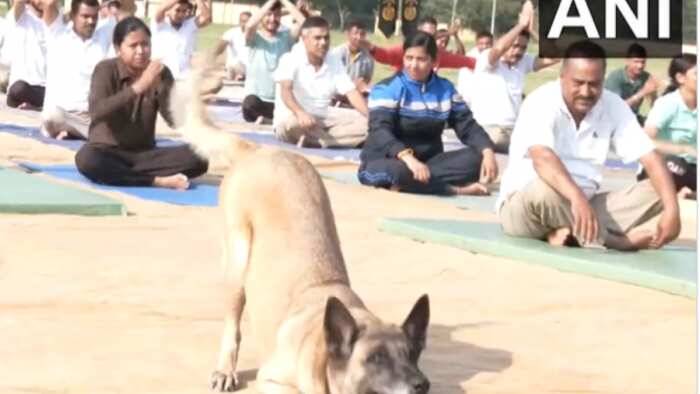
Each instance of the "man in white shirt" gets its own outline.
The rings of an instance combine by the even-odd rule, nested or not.
[[[301,35],[305,50],[294,50],[283,56],[273,78],[277,84],[274,113],[274,129],[277,137],[286,142],[307,146],[329,148],[356,147],[365,141],[367,134],[367,118],[368,110],[364,98],[356,88],[339,59],[329,55],[330,36],[328,23],[323,17],[308,17],[302,26]],[[350,103],[359,113],[351,109],[329,108],[334,94],[346,95]]]
[[[197,16],[188,18],[188,14],[191,6],[188,0],[166,0],[159,6],[154,17],[151,28],[153,36],[152,42],[153,54],[153,59],[161,59],[171,72],[176,80],[184,79],[190,70],[190,61],[195,49],[197,31],[211,23],[211,10],[207,1],[201,0],[196,0],[199,14]]]
[[[496,146],[496,151],[502,153],[507,152],[511,134],[522,102],[526,75],[530,72],[539,70],[558,62],[558,59],[537,58],[526,52],[531,35],[529,28],[534,12],[531,1],[526,1],[521,12],[518,23],[507,33],[498,40],[492,48],[485,51],[478,58],[470,88],[472,92],[470,99],[471,108],[477,121],[486,131]]]
[[[9,77],[9,86],[7,96],[7,105],[14,108],[27,109],[36,109],[42,107],[45,93],[46,73],[46,49],[48,37],[57,25],[63,23],[62,18],[56,18],[55,14],[44,12],[53,6],[46,1],[38,0],[15,0],[14,5],[7,18],[7,34],[6,38],[11,61]],[[54,16],[48,18],[49,14]]]
[[[466,67],[460,69],[458,76],[457,89],[467,103],[471,103],[471,96],[473,93],[472,79],[474,74],[474,71]],[[478,59],[481,53],[493,47],[493,35],[487,31],[481,31],[476,34],[475,47],[469,50],[466,55],[473,58]]]
[[[46,93],[41,117],[42,121],[41,131],[45,136],[61,139],[68,137],[86,139],[89,124],[88,101],[92,73],[97,63],[107,58],[112,46],[112,34],[114,26],[104,25],[98,29],[96,28],[99,10],[98,0],[72,0],[70,14],[70,23],[61,27],[58,31],[54,32],[49,40],[47,55],[47,74]]]
[[[515,126],[509,154],[510,160],[502,178],[497,208],[504,232],[508,235],[548,240],[553,245],[579,245],[628,250],[658,248],[674,240],[680,232],[679,208],[672,179],[648,136],[643,132],[631,110],[619,96],[603,89],[605,62],[603,49],[588,40],[573,44],[568,50],[558,80],[543,85],[528,96]],[[649,179],[622,190],[599,193],[602,177],[601,169],[611,148],[626,162],[639,161],[649,175]],[[650,228],[657,222],[655,231]]]
[[[239,13],[239,25],[231,28],[224,33],[214,53],[217,57],[226,50],[226,74],[228,78],[237,81],[241,81],[245,80],[246,74],[246,68],[248,61],[248,48],[245,42],[245,27],[252,14],[247,11]]]

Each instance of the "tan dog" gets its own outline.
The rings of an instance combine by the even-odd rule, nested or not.
[[[372,314],[350,287],[327,192],[315,168],[304,157],[281,150],[264,150],[231,134],[220,131],[209,121],[200,99],[196,96],[190,103],[185,124],[178,130],[205,157],[223,155],[232,167],[221,184],[220,204],[224,217],[223,262],[227,288],[225,325],[218,364],[211,380],[212,389],[231,392],[237,385],[236,366],[241,333],[240,320],[245,305],[248,309],[251,330],[260,344],[262,365],[257,373],[257,389],[264,393],[349,394],[426,394],[430,383],[418,368],[417,361],[425,345],[429,314],[428,295],[421,296],[401,327],[384,323]]]

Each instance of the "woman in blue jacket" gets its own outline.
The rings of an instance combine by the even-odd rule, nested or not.
[[[433,72],[437,51],[436,41],[428,33],[418,32],[404,42],[404,70],[374,86],[369,97],[369,133],[361,154],[361,165],[358,172],[360,182],[367,185],[412,193],[448,195],[482,195],[489,193],[485,185],[497,178],[497,166],[494,155],[493,144],[484,130],[475,120],[471,112],[450,81],[438,76]],[[456,151],[445,152],[442,140],[442,134],[446,123],[453,128],[465,147]]]

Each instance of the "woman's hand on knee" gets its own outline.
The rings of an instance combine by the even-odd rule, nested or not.
[[[428,183],[431,175],[429,167],[413,156],[409,155],[402,158],[402,159],[412,173],[415,180],[424,183]]]

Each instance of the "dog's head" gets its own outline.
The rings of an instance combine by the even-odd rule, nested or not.
[[[324,319],[324,328],[327,356],[327,378],[331,394],[426,394],[430,386],[429,381],[419,369],[417,363],[420,355],[426,344],[426,335],[429,319],[429,301],[427,295],[423,295],[416,303],[401,327],[384,324],[372,324],[360,327],[343,303],[333,296],[327,301]]]

